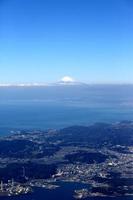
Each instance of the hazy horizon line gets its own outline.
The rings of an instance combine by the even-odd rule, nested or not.
[[[53,83],[36,83],[32,82],[34,83],[0,83],[0,87],[40,87],[55,86],[72,86],[85,85],[89,85],[87,86],[92,85],[133,85],[133,83],[123,82],[102,82],[104,83],[100,82],[82,82],[66,83],[55,82]]]

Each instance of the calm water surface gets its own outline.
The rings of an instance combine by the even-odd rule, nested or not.
[[[88,125],[97,122],[114,122],[124,120],[133,120],[133,86],[131,85],[129,86],[89,86],[65,87],[23,88],[0,88],[0,134],[7,134],[10,130],[27,129],[39,129],[56,128],[60,128],[73,125]]]
[[[80,189],[88,187],[87,186],[83,184],[73,183],[61,183],[60,185],[61,187],[54,190],[48,190],[40,188],[36,188],[34,193],[29,195],[22,196],[16,197],[2,197],[2,200],[46,200],[74,200],[73,196],[74,192],[72,192],[76,189]],[[103,197],[105,198],[99,197],[101,198],[86,198],[89,200],[93,199],[94,200],[126,200],[133,200],[131,199],[133,198],[129,197],[107,198]]]

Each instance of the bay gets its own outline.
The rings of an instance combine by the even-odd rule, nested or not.
[[[83,184],[77,183],[62,183],[64,182],[60,183],[60,187],[54,190],[49,190],[41,188],[35,188],[35,189],[34,193],[27,195],[18,196],[14,197],[2,197],[2,200],[45,200],[43,199],[50,200],[74,200],[75,198],[73,196],[75,188],[76,189],[88,188],[87,187],[87,186]],[[89,198],[85,198],[88,200],[92,200],[90,199],[97,200],[132,200],[132,197],[91,197]]]
[[[74,125],[89,125],[96,122],[115,122],[125,120],[133,120],[133,85],[118,85],[114,86],[108,85],[97,85],[95,86],[79,86],[57,87],[53,86],[49,87],[43,87],[17,88],[13,87],[9,88],[0,88],[0,135],[9,134],[11,130],[30,129],[46,129],[53,128],[58,129]]]

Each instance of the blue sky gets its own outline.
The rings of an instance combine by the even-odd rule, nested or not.
[[[99,83],[133,83],[133,0],[0,0],[0,83],[37,82],[54,82],[67,75],[84,82]]]

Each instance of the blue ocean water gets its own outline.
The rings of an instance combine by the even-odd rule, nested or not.
[[[58,188],[54,190],[49,190],[41,188],[36,188],[34,192],[34,193],[28,195],[24,195],[16,197],[2,197],[2,200],[45,200],[43,199],[50,200],[72,200],[76,199],[72,196],[74,195],[74,190],[77,189],[87,188],[84,184],[72,183],[60,183],[60,188]],[[92,197],[90,198],[86,198],[86,200],[119,200],[132,200],[132,197],[99,197]]]
[[[12,130],[27,129],[40,129],[55,128],[57,129],[73,125],[88,125],[97,122],[114,122],[124,120],[133,120],[133,85],[107,85],[96,85],[94,86],[71,86],[45,87],[17,88],[13,87],[9,88],[0,88],[0,135],[7,134]]]

